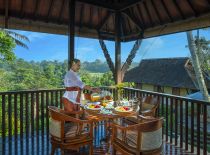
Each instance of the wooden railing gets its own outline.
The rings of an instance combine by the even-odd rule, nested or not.
[[[171,95],[160,93],[153,92],[140,90],[138,89],[124,88],[123,91],[123,96],[129,99],[135,96],[137,97],[152,96],[158,96],[160,103],[158,110],[158,115],[164,117],[164,127],[163,129],[164,137],[163,137],[166,142],[168,142],[193,153],[207,155],[205,154],[210,153],[210,121],[209,115],[210,117],[210,111],[207,109],[210,109],[210,103],[208,102],[190,99],[189,98]],[[208,126],[208,131],[207,129]]]
[[[0,92],[0,101],[1,105],[0,113],[1,117],[0,121],[1,129],[0,135],[2,148],[0,154],[30,154],[30,152],[43,152],[49,149],[49,129],[48,127],[49,123],[47,105],[54,105],[62,108],[60,100],[65,89],[56,89],[54,90],[19,91],[9,92]],[[121,92],[123,96],[129,99],[135,96],[140,97],[152,95],[153,96],[158,96],[160,103],[158,111],[159,116],[163,116],[165,118],[163,131],[164,135],[164,140],[177,146],[196,154],[203,154],[205,155],[210,152],[210,131],[206,129],[210,127],[210,123],[208,117],[210,114],[207,109],[210,109],[210,103],[202,101],[194,100],[188,98],[141,90],[129,88],[124,88],[118,91],[114,88],[104,87],[102,89],[111,91],[114,97],[119,92]]]
[[[63,93],[64,89],[57,89],[55,90],[47,90],[25,91],[4,92],[0,92],[1,114],[1,118],[0,122],[1,128],[1,139],[2,151],[0,154],[30,154],[36,152],[36,153],[40,152],[44,152],[49,145],[48,139],[49,134],[47,134],[49,130],[48,126],[49,122],[48,112],[47,107],[49,105],[54,105],[60,107],[62,107],[60,100]]]

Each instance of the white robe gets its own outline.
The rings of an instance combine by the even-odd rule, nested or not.
[[[83,89],[85,85],[81,80],[78,74],[72,70],[70,69],[66,74],[64,78],[64,83],[65,87],[81,87],[79,88]],[[63,96],[63,97],[68,99],[70,101],[76,104],[81,104],[77,102],[76,103],[76,99],[77,97],[78,91],[66,91]]]

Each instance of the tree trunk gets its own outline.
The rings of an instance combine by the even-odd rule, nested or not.
[[[205,101],[210,101],[209,98],[208,92],[205,84],[202,72],[200,65],[200,64],[197,53],[198,52],[196,48],[192,33],[192,31],[188,31],[187,34],[188,44],[192,59],[192,62],[195,73],[199,88],[202,94]]]

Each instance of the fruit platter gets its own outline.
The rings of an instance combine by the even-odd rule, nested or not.
[[[100,110],[101,109],[101,105],[95,104],[89,104],[87,107],[87,109],[96,110]]]
[[[133,111],[134,110],[130,107],[126,106],[117,106],[114,110],[116,111],[114,112],[121,113],[129,113]]]

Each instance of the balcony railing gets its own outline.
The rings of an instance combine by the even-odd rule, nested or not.
[[[207,154],[207,152],[210,152],[210,124],[209,120],[210,111],[206,109],[210,109],[210,103],[208,102],[190,99],[189,98],[171,95],[160,93],[153,92],[140,90],[138,89],[124,88],[123,93],[124,97],[131,98],[134,96],[140,97],[147,96],[158,96],[160,103],[158,110],[158,115],[165,118],[163,131],[164,135],[164,141],[168,142],[193,153],[200,154]]]
[[[48,150],[43,147],[49,147],[49,138],[47,133],[49,132],[48,124],[49,124],[48,110],[47,109],[48,105],[54,105],[60,107],[62,107],[60,100],[63,93],[64,89],[58,89],[54,90],[46,90],[26,91],[4,92],[0,92],[1,110],[1,118],[0,122],[1,126],[1,135],[2,154],[29,154],[29,149],[32,154],[40,152],[45,152],[43,151]]]
[[[49,130],[48,125],[49,123],[47,105],[54,105],[62,108],[60,100],[65,89],[56,89],[54,90],[19,91],[11,92],[0,92],[1,110],[1,118],[0,123],[1,127],[1,131],[0,135],[2,148],[0,154],[28,154],[31,152],[43,152],[50,149],[45,149],[50,147],[48,134]],[[163,137],[164,141],[168,142],[193,153],[205,155],[210,152],[210,123],[208,118],[210,114],[210,103],[202,101],[194,100],[188,98],[141,90],[138,89],[124,88],[119,91],[113,88],[103,87],[102,89],[108,90],[112,92],[115,97],[117,92],[121,92],[123,96],[129,99],[135,96],[137,97],[150,96],[150,95],[159,97],[160,104],[157,115],[165,117],[163,131],[164,135]],[[46,154],[50,154],[47,151]]]

